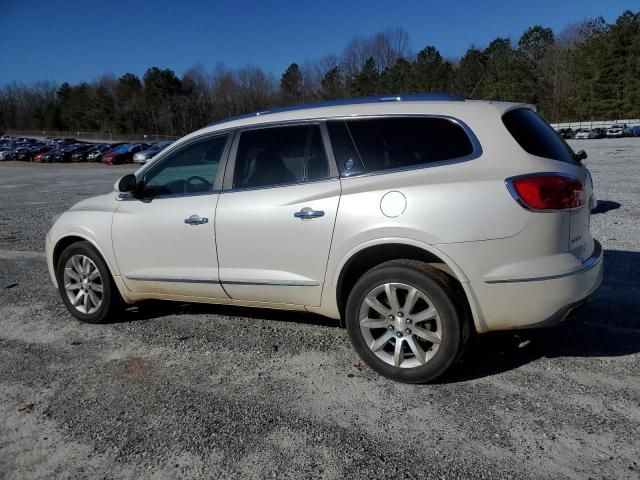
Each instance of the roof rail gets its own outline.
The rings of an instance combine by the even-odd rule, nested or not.
[[[309,109],[363,104],[370,103],[400,102],[417,101],[464,101],[464,98],[455,95],[444,93],[412,93],[410,94],[397,94],[381,96],[374,96],[347,98],[282,107],[278,107],[270,109],[237,116],[209,123],[207,126],[211,126],[232,121],[270,114]]]

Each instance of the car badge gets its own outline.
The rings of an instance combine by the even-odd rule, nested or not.
[[[345,163],[344,165],[346,170],[349,170],[353,168],[354,163],[352,159],[350,157]]]

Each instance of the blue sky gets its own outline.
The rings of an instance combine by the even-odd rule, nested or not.
[[[333,53],[339,54],[352,37],[365,36],[389,28],[401,27],[408,32],[414,51],[432,43],[447,57],[458,57],[472,44],[485,47],[496,36],[509,36],[515,39],[530,25],[541,24],[558,32],[571,23],[600,15],[611,23],[626,9],[637,11],[640,6],[638,0],[523,1],[467,0],[448,1],[386,0],[213,1],[85,0],[0,0],[0,84],[15,81],[28,83],[36,80],[69,81],[73,83],[94,80],[108,71],[118,75],[129,72],[141,75],[150,66],[173,69],[179,74],[198,63],[209,70],[219,62],[233,68],[251,64],[260,66],[278,76],[293,60],[299,63]]]

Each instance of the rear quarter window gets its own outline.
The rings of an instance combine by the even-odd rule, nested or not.
[[[328,128],[332,143],[337,147],[336,160],[342,175],[347,176],[357,173],[372,173],[388,170],[409,168],[441,161],[461,158],[472,154],[474,150],[472,142],[464,129],[456,122],[447,118],[427,117],[404,117],[400,118],[357,119],[342,121],[328,122]],[[332,128],[331,123],[344,123],[342,129],[337,125]],[[354,150],[349,146],[349,142],[353,142]],[[344,155],[340,155],[340,151],[349,151]]]
[[[574,153],[570,147],[551,126],[534,111],[526,108],[519,108],[509,111],[503,115],[502,119],[505,126],[512,136],[524,151],[532,155],[548,158],[573,164],[577,163],[574,157]]]

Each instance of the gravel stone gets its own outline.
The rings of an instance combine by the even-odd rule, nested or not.
[[[570,141],[576,149],[585,148],[600,204],[590,223],[594,235],[605,247],[605,281],[591,302],[558,327],[546,330],[487,334],[475,338],[459,365],[440,383],[429,385],[400,385],[376,375],[354,354],[345,331],[332,320],[308,314],[150,301],[129,310],[116,322],[104,325],[85,325],[71,318],[48,279],[43,242],[52,217],[83,198],[110,191],[116,178],[134,169],[130,166],[0,163],[0,478],[367,478],[490,478],[494,479],[637,478],[640,449],[640,224],[640,138]]]

